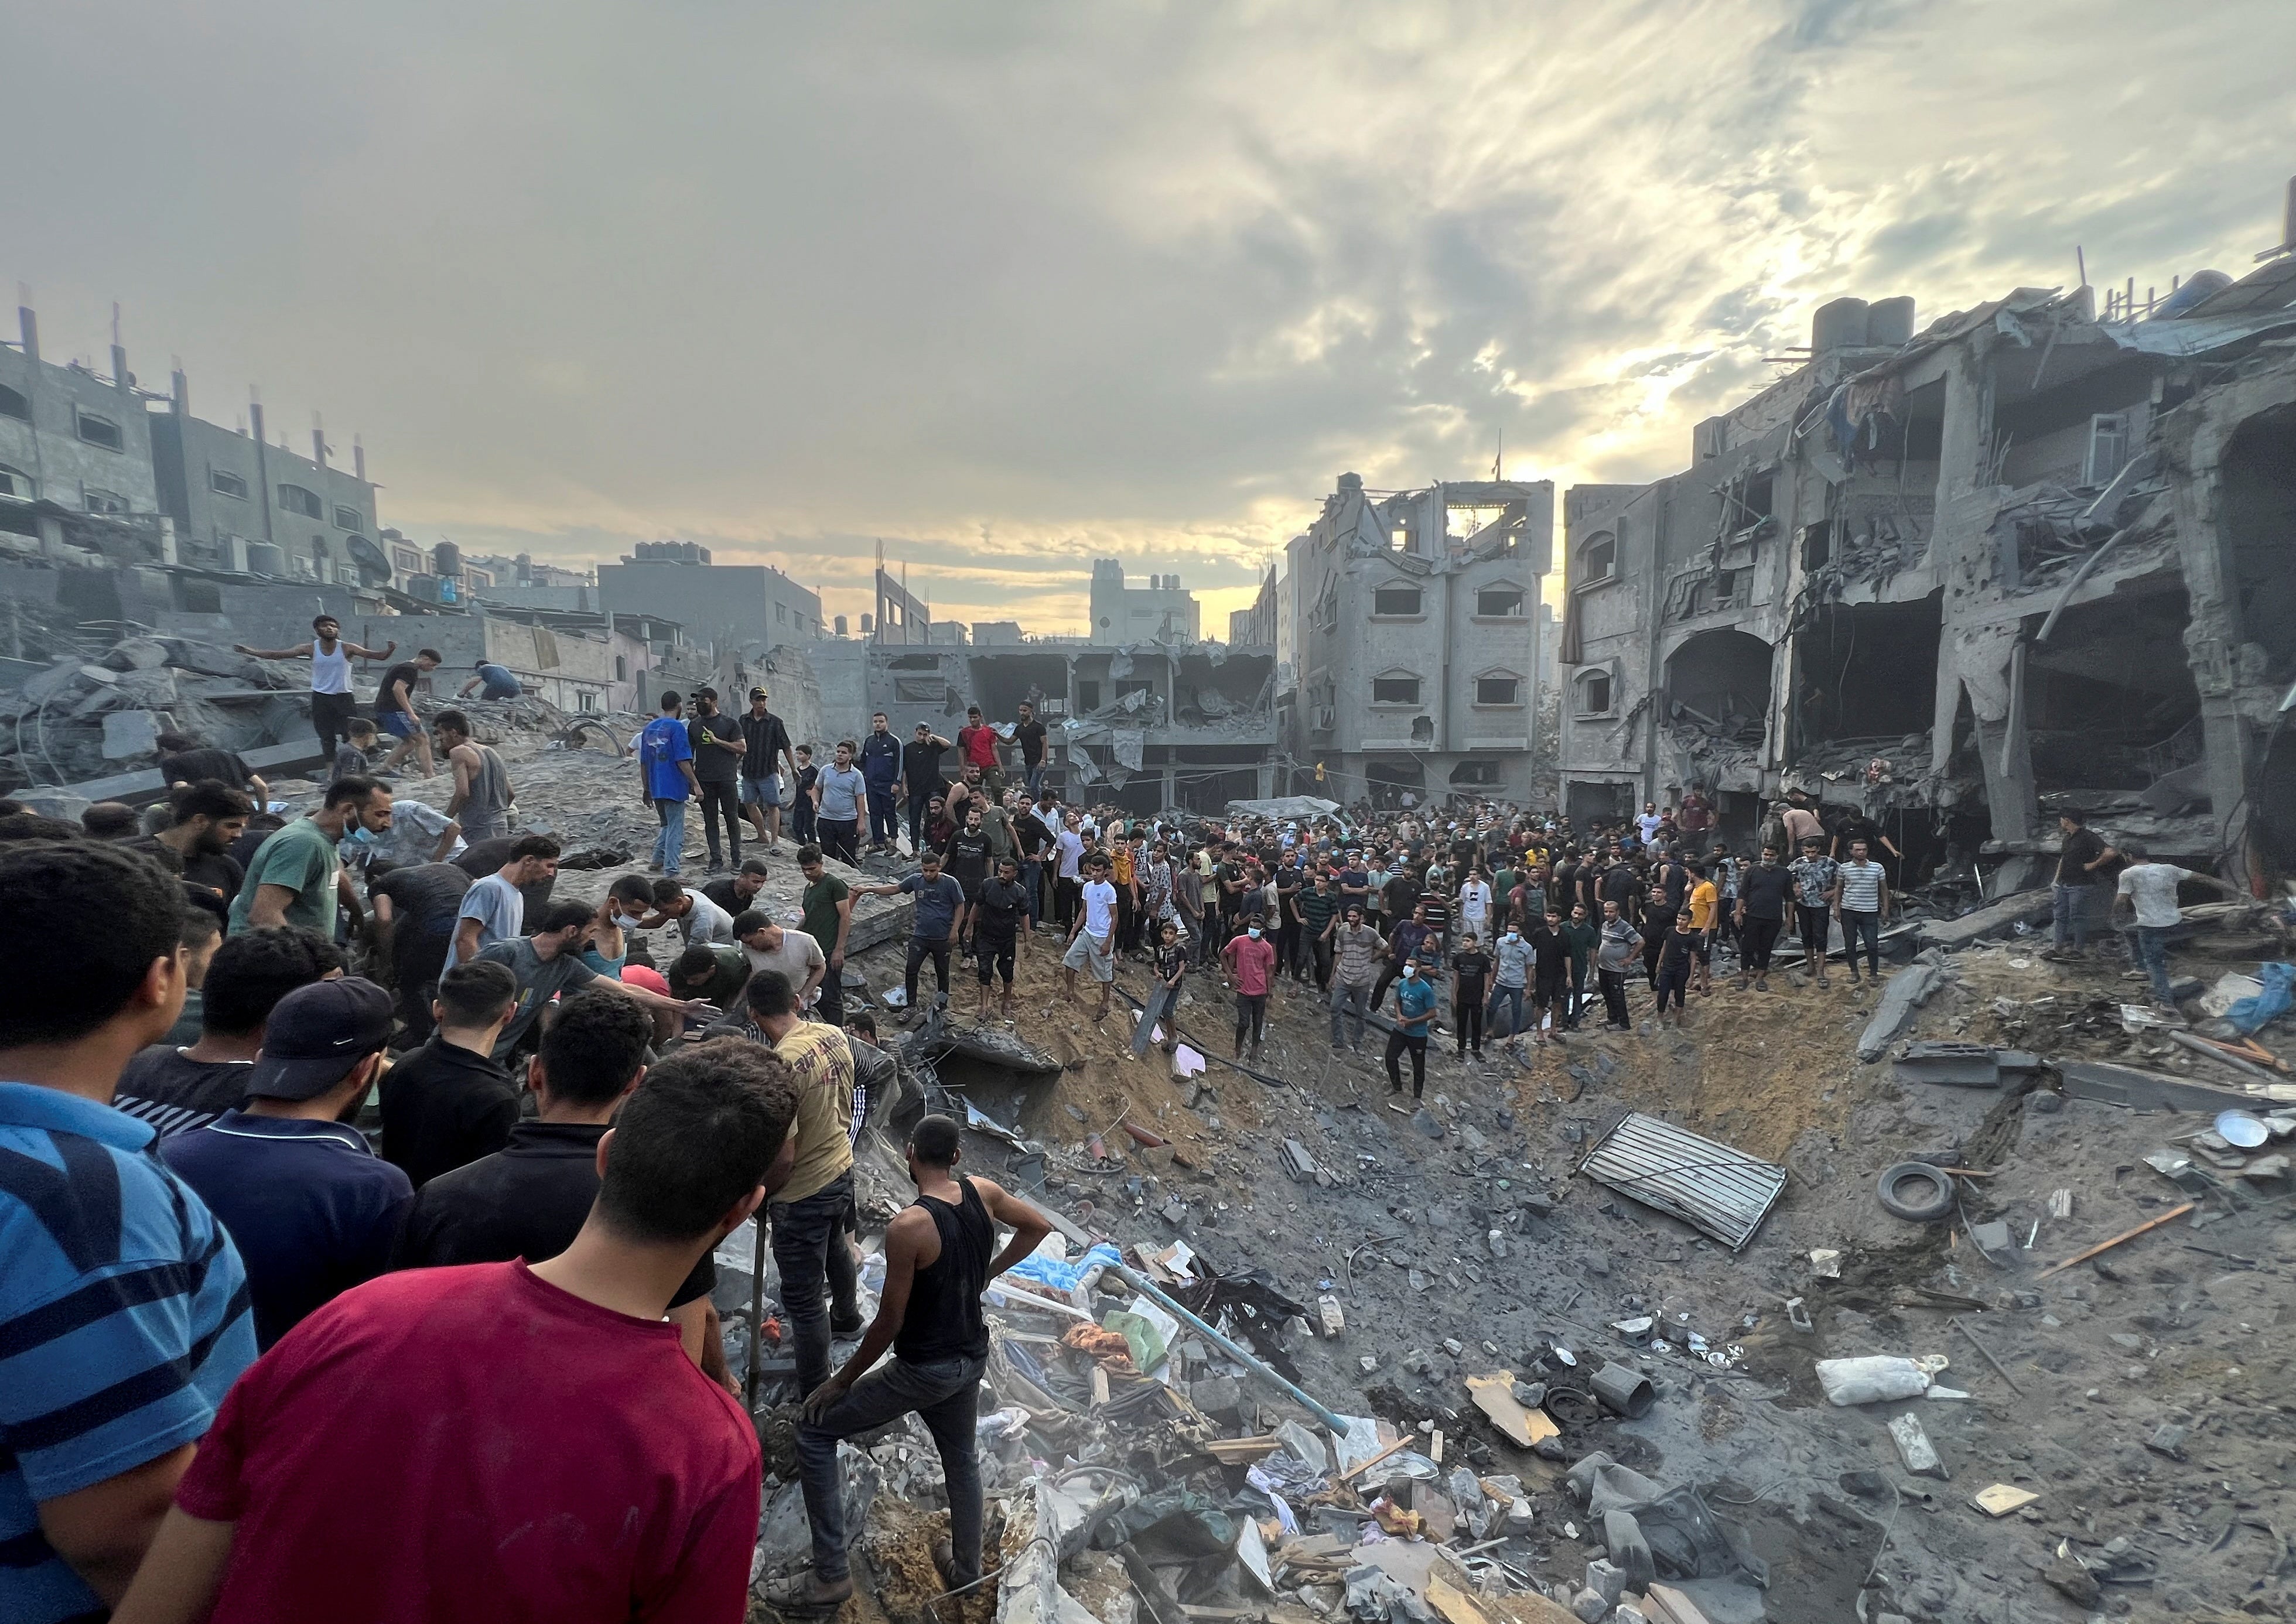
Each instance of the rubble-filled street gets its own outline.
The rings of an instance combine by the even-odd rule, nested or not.
[[[1376,1043],[1335,1054],[1322,996],[1283,981],[1259,1054],[1228,1063],[1231,998],[1212,973],[1190,976],[1174,1060],[1130,1058],[1130,1013],[1147,972],[1127,963],[1107,1021],[1061,996],[1058,937],[1041,929],[1021,954],[1015,1033],[1040,1059],[1013,1066],[968,1035],[972,975],[960,965],[948,1018],[905,1038],[922,1091],[874,1125],[862,1161],[873,1228],[906,1198],[898,1136],[927,1103],[971,1118],[965,1164],[1031,1194],[1061,1223],[1037,1284],[995,1292],[994,1410],[981,1418],[1004,1530],[996,1616],[1029,1619],[1046,1608],[1029,1538],[1056,1523],[1057,1584],[1105,1624],[1305,1616],[1479,1620],[1558,1617],[1966,1620],[2276,1616],[2291,1603],[2284,1331],[2296,1234],[2286,1223],[2296,1088],[2171,1042],[2125,959],[2051,964],[2021,922],[1898,967],[1882,995],[1785,973],[1759,996],[1718,982],[1679,1029],[1636,1028],[1461,1064],[1438,1035],[1423,1103],[1390,1093]],[[1591,1152],[1647,1120],[1671,1124],[1783,1180],[1742,1249],[1579,1169]],[[894,1430],[850,1491],[874,1494],[864,1542],[875,1591],[853,1617],[928,1618],[917,1550],[939,1476],[922,1431]],[[627,843],[642,827],[626,764],[512,738],[523,816],[579,845]],[[2287,907],[2226,906],[2200,915],[2177,971],[2205,995],[2286,955]],[[805,1560],[804,1524],[789,1476],[768,1503],[759,1580]],[[722,1250],[719,1301],[738,1372],[748,1354],[749,1247],[741,1234]],[[895,1032],[903,932],[891,924],[852,961]],[[1828,1403],[1824,1361],[1884,1360],[1891,1398]],[[1883,1210],[1876,1181],[1900,1162],[1958,1170],[1895,1186],[1901,1202],[1943,1194],[1942,1216],[1911,1221]],[[1871,1061],[1858,1051],[1898,976],[1935,984]],[[2281,1020],[2263,1026],[2258,1065],[2277,1079],[2295,1049]],[[768,1339],[760,1421],[793,1401]],[[1647,1408],[1596,1397],[1598,1375],[1646,1379]],[[787,842],[767,855],[775,905],[794,916]],[[620,869],[562,874],[559,894],[591,900]],[[1251,1358],[1181,1321],[1167,1301],[1195,1309]],[[1357,1430],[1339,1437],[1284,1382]]]

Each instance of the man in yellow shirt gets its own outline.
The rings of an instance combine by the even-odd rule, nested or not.
[[[801,1020],[789,979],[777,971],[758,971],[745,989],[747,1013],[761,1040],[792,1070],[800,1100],[791,1132],[794,1160],[787,1180],[769,1201],[772,1247],[792,1334],[800,1389],[809,1393],[829,1379],[832,1333],[850,1335],[861,1330],[855,1260],[845,1239],[854,1202],[851,1147],[856,1069],[846,1035],[833,1026]]]
[[[1111,829],[1108,841],[1112,870],[1110,878],[1117,891],[1118,908],[1116,931],[1111,942],[1111,951],[1119,950],[1131,942],[1139,909],[1139,889],[1133,849],[1120,824]]]
[[[1702,994],[1710,994],[1711,957],[1719,906],[1719,890],[1701,862],[1687,864],[1692,881],[1686,899],[1695,944],[1693,949],[1692,988]]]

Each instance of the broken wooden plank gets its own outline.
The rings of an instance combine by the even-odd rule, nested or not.
[[[1471,1398],[1501,1432],[1521,1447],[1529,1449],[1543,1439],[1559,1437],[1561,1430],[1543,1410],[1526,1407],[1513,1397],[1514,1374],[1504,1370],[1482,1374],[1470,1374],[1464,1380]]]
[[[1235,1439],[1212,1440],[1205,1446],[1206,1451],[1226,1465],[1250,1464],[1266,1457],[1283,1447],[1282,1440],[1272,1434]]]
[[[2117,1247],[2151,1230],[2194,1211],[2197,1203],[2187,1202],[2145,1223],[2109,1239],[2041,1272],[2035,1279],[2046,1278]]]

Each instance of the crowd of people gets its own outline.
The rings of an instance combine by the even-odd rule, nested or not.
[[[1296,817],[1142,816],[1062,800],[1033,718],[892,745],[885,717],[816,774],[757,692],[748,717],[723,719],[709,693],[667,696],[640,742],[640,769],[665,833],[652,874],[618,876],[595,906],[554,899],[559,845],[511,827],[508,772],[451,709],[430,718],[455,792],[441,811],[365,768],[381,729],[346,726],[335,775],[291,818],[234,753],[170,737],[168,798],[149,814],[103,804],[71,824],[0,801],[0,919],[18,940],[0,1013],[0,1616],[11,1620],[583,1616],[742,1617],[759,1503],[759,1448],[716,1316],[717,1243],[758,1212],[769,1234],[804,1406],[797,1442],[815,1561],[777,1601],[825,1611],[850,1594],[837,1442],[915,1411],[939,1448],[954,1515],[942,1571],[954,1588],[980,1577],[981,1497],[972,1426],[988,1348],[980,1292],[1046,1233],[1036,1209],[963,1170],[957,1124],[928,1114],[905,1137],[916,1201],[891,1222],[874,1319],[859,1292],[854,1153],[875,1102],[906,1092],[901,1057],[843,991],[854,902],[878,893],[912,897],[906,1019],[970,965],[978,1021],[1015,1021],[1015,966],[1049,936],[1067,996],[1105,1020],[1125,962],[1146,996],[1130,1053],[1169,1044],[1190,979],[1218,978],[1234,1013],[1234,1059],[1258,1058],[1274,999],[1314,1000],[1334,1051],[1359,1052],[1376,1013],[1392,1093],[1423,1092],[1430,1048],[1447,1038],[1456,1062],[1564,1041],[1593,1013],[1608,1028],[1686,1021],[1723,964],[1737,988],[1763,993],[1783,939],[1823,984],[1836,933],[1849,979],[1875,978],[1900,855],[1870,821],[1787,796],[1743,849],[1718,838],[1703,797],[1587,826],[1483,801]],[[2078,954],[2106,889],[2128,909],[2161,996],[2180,885],[2211,881],[2068,825],[2060,874],[2062,952]],[[743,824],[770,848],[787,811],[804,885],[794,925],[762,907],[767,860],[740,856]],[[720,872],[691,888],[680,872],[685,801],[701,798]],[[842,878],[865,819],[881,879]],[[658,965],[637,932],[676,939]]]

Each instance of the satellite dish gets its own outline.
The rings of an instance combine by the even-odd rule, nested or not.
[[[348,552],[359,571],[363,584],[372,586],[387,584],[391,579],[393,570],[389,558],[375,543],[363,536],[354,535],[348,538],[346,545]]]

